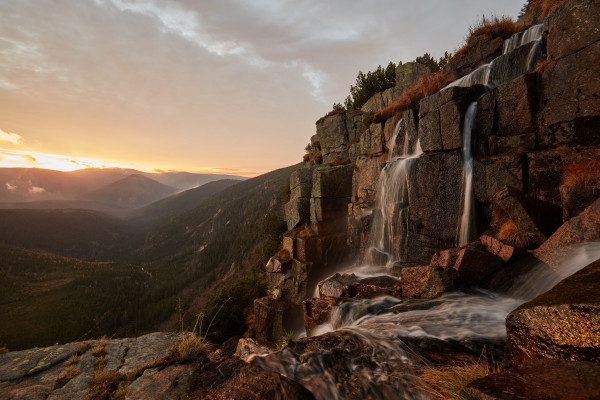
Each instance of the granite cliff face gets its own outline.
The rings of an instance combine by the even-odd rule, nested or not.
[[[287,228],[280,251],[264,267],[270,295],[254,302],[254,326],[259,344],[249,339],[225,343],[222,349],[188,363],[166,362],[177,337],[167,334],[108,341],[104,369],[119,376],[110,396],[121,388],[124,398],[362,398],[431,398],[419,378],[425,368],[475,362],[483,355],[500,362],[503,371],[472,382],[469,391],[478,399],[598,398],[599,357],[598,259],[600,252],[600,108],[600,2],[596,0],[568,0],[540,23],[510,38],[478,39],[477,44],[452,58],[443,71],[458,78],[440,91],[421,99],[418,105],[382,121],[373,117],[430,73],[421,64],[409,63],[397,67],[396,86],[372,97],[360,110],[331,113],[318,120],[303,167],[290,175],[290,201],[284,206]],[[86,398],[98,373],[93,363],[99,354],[75,344],[0,355],[0,390],[2,398]],[[62,386],[57,385],[67,357],[79,353],[78,374]],[[286,341],[278,351],[264,347],[282,339],[287,332],[304,330],[310,337]]]

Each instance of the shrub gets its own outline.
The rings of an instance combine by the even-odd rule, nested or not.
[[[437,60],[428,53],[426,53],[422,56],[417,57],[414,61],[425,66],[428,67],[431,72],[437,72],[446,65],[453,55],[446,51],[442,57]]]
[[[563,184],[570,187],[579,186],[596,186],[600,185],[600,161],[592,158],[584,158],[573,162],[566,167],[563,179]]]
[[[287,224],[279,213],[267,213],[263,219],[260,235],[261,243],[260,254],[265,262],[275,253],[280,249],[283,237],[283,233],[287,230]]]
[[[375,94],[383,91],[394,86],[396,77],[396,64],[390,61],[385,70],[380,64],[375,71],[369,71],[365,74],[360,70],[356,79],[356,85],[351,85],[350,90],[350,95],[345,99],[343,107],[341,103],[334,103],[333,108],[334,111],[340,111],[354,109],[359,109]]]
[[[247,316],[252,312],[255,299],[262,297],[266,295],[266,285],[263,278],[254,272],[250,274],[239,278],[209,298],[205,307],[205,314],[203,318],[203,326],[207,326],[208,332],[204,335],[218,342],[223,342],[229,338],[243,333],[245,329],[245,321]]]
[[[457,365],[438,368],[434,367],[426,367],[421,375],[422,387],[425,391],[431,394],[434,398],[441,399],[451,399],[455,400],[462,399],[471,399],[475,398],[473,390],[467,387],[472,381],[486,376],[492,373],[500,372],[500,368],[496,366],[491,366],[485,358],[473,363],[465,363]]]
[[[498,233],[498,238],[502,241],[513,246],[521,248],[526,248],[530,244],[533,237],[531,233],[521,230],[518,227],[512,219],[507,219],[501,226]]]
[[[537,22],[546,17],[551,12],[563,3],[566,0],[528,0],[526,4],[522,8],[520,16],[526,15],[528,14],[532,16],[532,21]]]
[[[375,114],[373,118],[373,122],[383,122],[393,116],[399,117],[403,111],[413,108],[418,105],[421,99],[439,91],[450,81],[453,80],[451,76],[441,70],[435,73],[426,75],[420,78],[419,80],[414,86],[407,90],[383,110]]]
[[[492,15],[491,19],[483,16],[481,20],[469,27],[469,30],[465,39],[465,44],[461,49],[457,51],[457,54],[463,53],[475,45],[482,38],[489,40],[501,37],[505,39],[522,30],[524,26],[513,21],[510,17],[504,16],[497,17],[499,16]]]

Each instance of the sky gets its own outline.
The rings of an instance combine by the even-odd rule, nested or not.
[[[70,170],[85,167],[129,167],[147,171],[164,170],[225,173],[252,176],[302,161],[303,149],[315,132],[315,121],[331,110],[333,102],[343,102],[360,69],[365,72],[392,61],[410,62],[427,51],[436,58],[461,46],[469,26],[485,15],[507,15],[515,18],[526,0],[422,0],[418,1],[382,0],[280,0],[0,0],[0,167],[33,166]]]

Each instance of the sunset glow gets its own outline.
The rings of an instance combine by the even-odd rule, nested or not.
[[[0,167],[7,168],[20,168],[24,167],[33,168],[31,167],[64,171],[72,171],[87,168],[133,168],[133,167],[112,162],[108,162],[84,157],[73,157],[64,155],[25,151],[0,148]]]

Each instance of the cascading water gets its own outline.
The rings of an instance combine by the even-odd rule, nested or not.
[[[415,151],[410,155],[409,137],[407,133],[404,139],[403,153],[397,157],[393,156],[393,146],[388,157],[388,162],[380,173],[373,223],[370,236],[371,240],[371,247],[367,256],[368,264],[375,265],[388,264],[398,258],[398,252],[394,248],[403,246],[401,242],[405,236],[406,228],[405,220],[408,209],[408,196],[410,188],[410,173],[412,165],[422,152],[418,142],[415,146]],[[401,121],[399,121],[395,131],[397,136]]]
[[[543,30],[543,24],[538,24],[532,26],[526,30],[520,32],[513,35],[509,38],[504,41],[503,48],[503,54],[507,54],[519,47],[534,41],[538,41],[542,38]]]
[[[458,226],[457,239],[456,241],[459,246],[463,246],[470,242],[473,230],[472,227],[474,223],[473,216],[474,197],[473,190],[473,164],[472,141],[472,129],[475,121],[477,110],[477,102],[472,102],[466,111],[463,129],[463,180],[464,184],[463,189],[463,207]]]
[[[493,63],[493,60],[491,63],[485,64],[479,67],[469,74],[458,79],[449,84],[444,88],[455,87],[469,87],[478,84],[488,85],[490,74]]]

